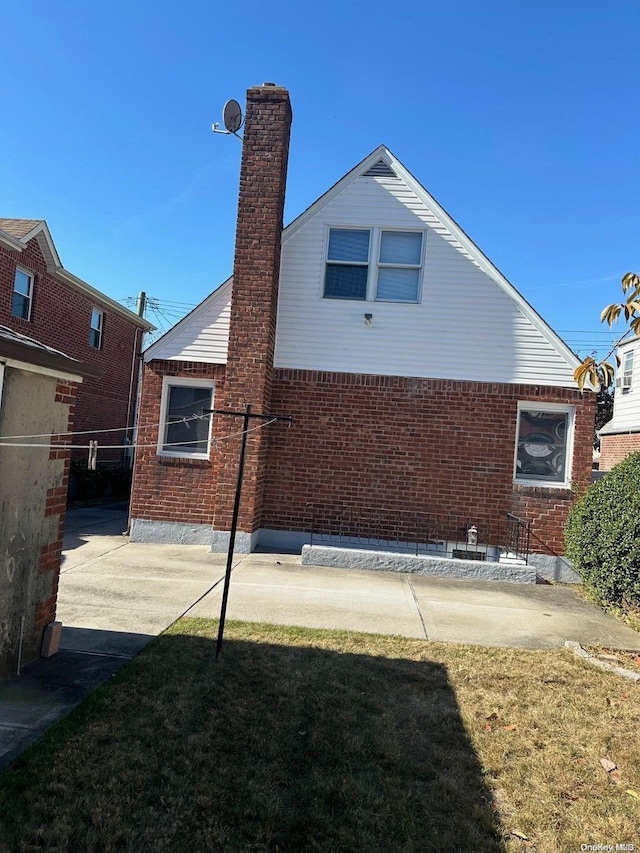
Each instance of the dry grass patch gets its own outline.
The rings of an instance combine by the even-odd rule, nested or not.
[[[221,661],[212,660],[216,622],[182,619],[51,732],[0,779],[0,850],[165,851],[386,851],[533,851],[566,853],[588,843],[640,844],[640,801],[627,792],[640,790],[640,686],[591,668],[565,650],[535,652],[450,645],[388,637],[230,622]],[[600,759],[609,759],[617,768],[606,770]]]

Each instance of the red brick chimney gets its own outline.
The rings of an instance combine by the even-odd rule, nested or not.
[[[223,395],[217,394],[215,407],[241,411],[250,403],[254,412],[264,413],[270,411],[284,205],[289,143],[292,114],[288,91],[270,82],[248,89],[244,129],[234,264],[228,357]],[[249,551],[251,535],[260,527],[269,427],[251,432],[247,450],[236,550]],[[214,526],[213,550],[224,550],[227,545],[235,490],[240,439],[226,439],[218,444],[220,455]],[[221,422],[214,433],[219,436],[237,433],[242,423],[240,419],[217,415]],[[250,427],[259,426],[260,421],[254,421]]]

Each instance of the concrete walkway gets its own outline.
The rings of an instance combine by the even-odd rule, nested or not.
[[[215,618],[219,616],[226,555],[211,554],[206,547],[131,544],[123,534],[127,520],[125,505],[68,513],[57,617],[64,624],[61,652],[51,659],[40,661],[0,685],[0,770],[57,719],[64,715],[90,691],[110,677],[155,636],[182,615]],[[459,580],[393,573],[301,566],[300,556],[253,553],[235,558],[226,618],[317,628],[328,628],[398,635],[429,640],[536,649],[558,647],[570,639],[583,645],[599,644],[614,648],[640,650],[640,635],[579,597],[570,587]]]

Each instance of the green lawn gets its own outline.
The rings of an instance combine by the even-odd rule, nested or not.
[[[216,622],[186,619],[175,624],[0,777],[0,850],[116,851],[356,851],[396,853],[403,851],[531,851],[568,853],[590,843],[640,844],[640,801],[627,791],[640,791],[640,686],[591,668],[564,650],[535,652],[452,645],[368,635],[228,622],[222,657],[214,663]],[[608,757],[619,769],[608,774],[599,759]]]

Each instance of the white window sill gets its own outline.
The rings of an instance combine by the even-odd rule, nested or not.
[[[539,480],[530,480],[517,478],[513,480],[514,485],[518,485],[522,486],[549,489],[564,489],[568,491],[571,489],[571,482],[558,482]]]
[[[159,449],[158,448],[157,455],[161,457],[166,458],[189,460],[209,460],[209,453],[180,453],[167,451]]]

